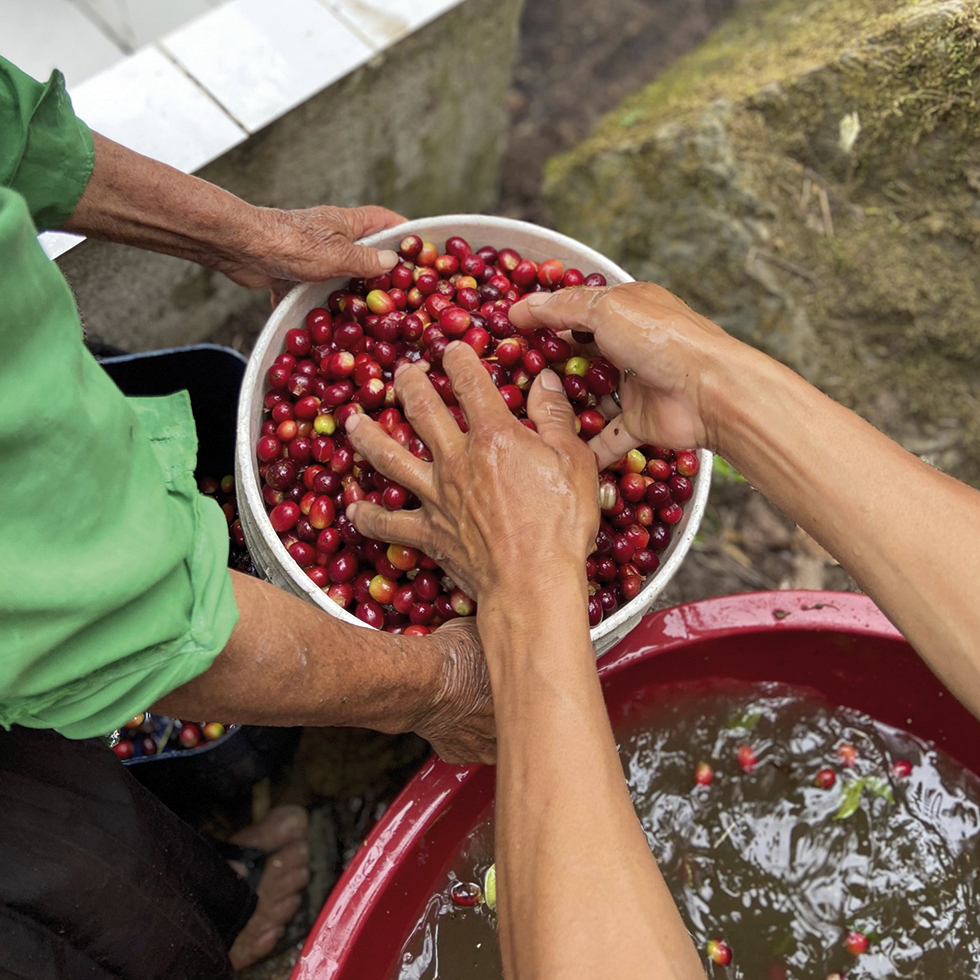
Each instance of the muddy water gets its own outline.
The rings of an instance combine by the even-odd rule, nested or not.
[[[650,844],[703,959],[708,976],[760,980],[820,980],[836,970],[851,980],[899,980],[905,978],[964,980],[980,976],[980,899],[977,876],[980,863],[980,780],[928,744],[851,710],[831,707],[802,691],[775,685],[726,685],[722,687],[684,686],[658,690],[656,704],[635,705],[617,727],[617,737],[634,804]],[[465,842],[446,875],[444,889],[430,899],[391,977],[406,980],[501,980],[493,914],[484,905],[461,910],[449,898],[454,881],[480,881],[493,859],[492,825],[488,818]],[[712,964],[705,951],[710,939],[723,939],[734,952],[728,968]],[[854,955],[844,944],[850,931],[868,937],[867,951]],[[709,763],[715,776],[708,786],[695,785],[694,771],[701,761]],[[743,772],[737,753],[749,745],[756,760],[752,773]],[[818,770],[833,769],[834,785],[824,789],[813,784]],[[841,745],[857,750],[851,766],[841,757]],[[911,762],[911,774],[896,774],[895,763]]]

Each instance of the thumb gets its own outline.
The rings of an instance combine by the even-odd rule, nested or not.
[[[527,415],[534,423],[539,434],[548,445],[558,448],[578,438],[575,432],[575,413],[566,395],[560,377],[549,369],[544,369],[537,377],[528,394],[527,403]]]
[[[337,270],[334,274],[364,278],[373,278],[393,269],[398,262],[398,255],[392,250],[381,251],[368,247],[345,241],[335,244],[331,258],[331,264]]]
[[[600,433],[590,440],[589,447],[595,453],[600,469],[604,468],[619,459],[631,450],[643,444],[642,440],[635,438],[626,427],[623,416],[619,415],[607,423]]]

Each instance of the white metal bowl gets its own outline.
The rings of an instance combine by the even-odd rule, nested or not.
[[[354,626],[367,627],[361,620],[329,599],[293,561],[269,522],[260,487],[255,447],[263,420],[266,372],[283,348],[286,331],[304,324],[307,311],[324,303],[328,295],[345,284],[344,278],[322,283],[309,283],[295,288],[275,310],[259,337],[245,373],[239,405],[235,469],[240,517],[249,550],[259,572],[276,585],[320,607],[329,614]],[[601,272],[611,285],[631,281],[631,277],[621,268],[592,249],[554,231],[516,220],[480,215],[450,215],[412,221],[363,239],[363,244],[382,249],[396,249],[405,236],[413,233],[441,245],[452,235],[461,235],[476,248],[488,245],[499,249],[508,245],[534,261],[557,257],[568,267],[580,268],[585,274]],[[638,596],[590,631],[597,655],[607,651],[635,627],[674,574],[692,544],[710,493],[711,452],[700,450],[700,471],[694,479],[694,495],[685,507],[683,519],[674,527],[671,543],[661,555],[661,566],[648,578]]]

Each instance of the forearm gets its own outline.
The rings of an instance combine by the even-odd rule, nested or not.
[[[61,228],[66,231],[182,257],[205,265],[219,267],[222,260],[238,257],[249,244],[249,235],[257,235],[259,210],[221,188],[147,157],[94,133],[95,162],[92,174],[74,213]]]
[[[528,595],[528,589],[515,589],[512,598],[490,596],[481,601],[479,619],[490,671],[498,728],[496,816],[500,940],[508,978],[634,978],[648,976],[704,979],[698,958],[636,819],[606,714],[589,639],[584,575],[570,575],[567,581],[554,582],[544,596]]]
[[[439,639],[403,637],[348,625],[305,602],[253,577],[231,572],[240,616],[229,642],[208,671],[164,697],[152,709],[176,717],[211,718],[228,723],[268,725],[353,726],[392,732],[413,730],[441,692]]]
[[[755,353],[736,375],[719,379],[720,425],[714,440],[719,450],[748,480],[833,554],[908,638],[932,668],[977,716],[980,710],[980,493],[920,461],[856,415],[831,400],[787,369]]]

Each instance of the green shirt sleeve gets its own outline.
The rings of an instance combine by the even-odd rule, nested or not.
[[[24,196],[37,231],[59,228],[74,211],[91,174],[94,163],[94,148],[91,130],[74,114],[61,72],[54,71],[47,83],[38,82],[0,56],[0,186],[13,189]]]
[[[206,670],[227,642],[238,616],[227,565],[229,543],[226,519],[215,501],[199,494],[193,476],[197,439],[186,391],[166,398],[126,399],[83,345],[80,324],[69,286],[38,244],[23,196],[0,187],[0,575],[0,724],[54,729],[78,739],[112,730],[169,692]]]

